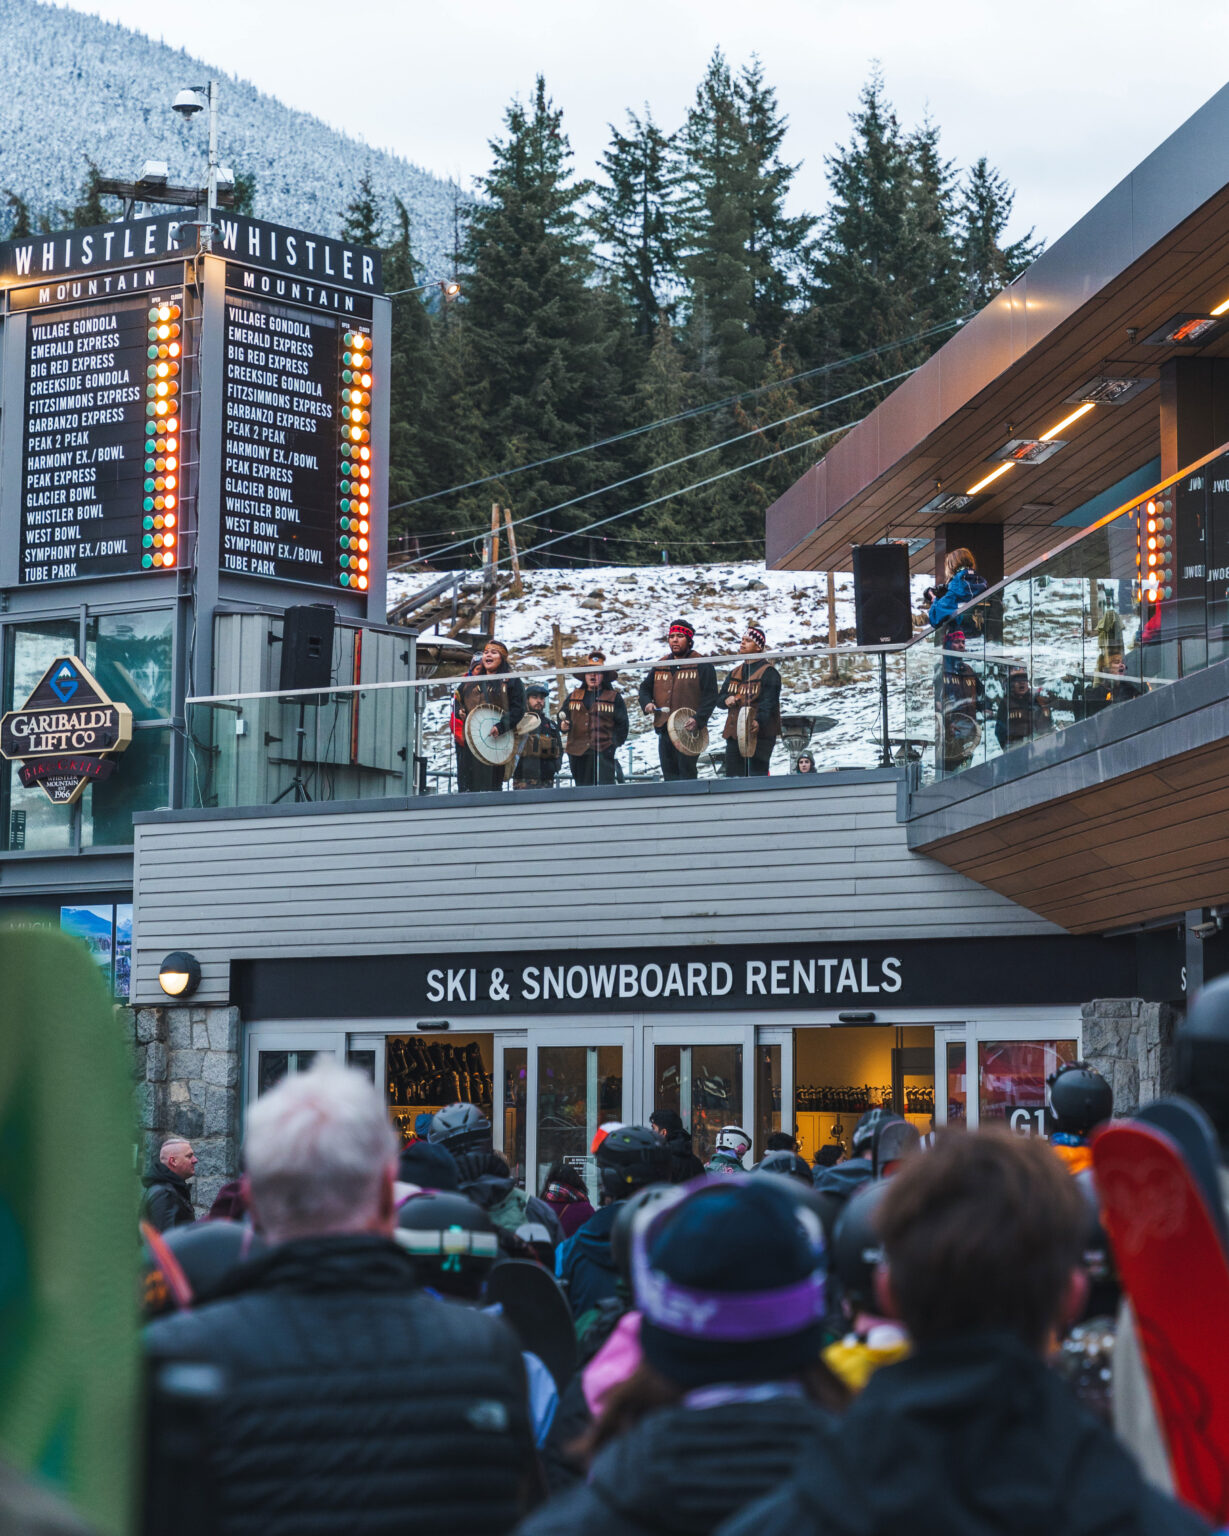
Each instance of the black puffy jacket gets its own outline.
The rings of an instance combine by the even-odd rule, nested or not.
[[[671,1158],[670,1183],[682,1183],[704,1175],[704,1165],[694,1151],[691,1136],[681,1130],[667,1135],[666,1144],[670,1152]]]
[[[1129,1453],[1108,1429],[1079,1406],[1067,1384],[1021,1344],[1003,1335],[982,1335],[926,1347],[908,1359],[879,1370],[845,1415],[838,1431],[819,1445],[791,1483],[720,1527],[720,1536],[900,1536],[909,1532],[962,1536],[1032,1536],[1048,1532],[1071,1536],[1197,1536],[1208,1529],[1200,1518],[1146,1485]]]
[[[145,1190],[141,1205],[141,1218],[149,1223],[160,1233],[181,1225],[192,1224],[196,1218],[187,1183],[182,1177],[163,1165],[158,1164],[142,1180]]]
[[[813,1453],[821,1439],[833,1432],[831,1416],[805,1399],[790,1396],[697,1409],[677,1407],[655,1412],[601,1451],[591,1467],[587,1482],[555,1498],[518,1527],[518,1536],[689,1536],[711,1532],[724,1520],[782,1484]]]
[[[217,1536],[401,1536],[413,1529],[460,1536],[509,1531],[527,1507],[530,1479],[538,1476],[519,1344],[504,1324],[477,1311],[434,1299],[416,1288],[412,1262],[392,1241],[378,1236],[334,1236],[286,1243],[237,1272],[229,1294],[198,1309],[158,1320],[146,1330],[147,1352],[154,1361],[208,1361],[224,1371],[226,1384],[212,1439]]]

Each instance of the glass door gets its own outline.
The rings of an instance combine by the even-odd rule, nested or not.
[[[246,1055],[246,1101],[250,1104],[272,1088],[286,1076],[306,1071],[321,1057],[329,1057],[340,1062],[346,1060],[346,1035],[338,1030],[283,1029],[266,1031],[254,1028],[248,1032]]]
[[[526,1065],[525,1096],[529,1108],[526,1129],[527,1192],[540,1195],[551,1165],[560,1160],[579,1171],[589,1187],[591,1201],[597,1205],[596,1165],[589,1151],[598,1126],[609,1121],[627,1121],[630,1111],[631,1027],[585,1028],[576,1044],[578,1031],[533,1030],[529,1034]]]
[[[715,1149],[717,1132],[725,1126],[738,1125],[755,1138],[755,1033],[753,1025],[653,1026],[646,1031],[646,1090],[642,1118],[646,1125],[654,1108],[677,1111],[692,1139],[693,1151],[706,1164]],[[757,1141],[751,1156],[758,1157],[763,1149]]]
[[[989,1018],[935,1029],[935,1123],[976,1128],[981,1125],[1001,1124],[1021,1134],[1044,1135],[1048,1080],[1062,1064],[1081,1059],[1082,1031],[1078,1015],[1056,1016],[1045,1020],[998,1022]]]

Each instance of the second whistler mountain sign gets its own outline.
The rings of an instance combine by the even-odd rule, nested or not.
[[[132,733],[132,715],[128,705],[113,703],[77,656],[65,656],[54,660],[20,709],[8,712],[0,720],[0,757],[21,761],[20,780],[27,787],[38,784],[55,805],[74,804],[89,782],[107,778],[114,767],[114,757],[129,745]]]

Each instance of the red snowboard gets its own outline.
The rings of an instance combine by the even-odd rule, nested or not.
[[[1179,1496],[1219,1526],[1229,1521],[1229,1263],[1203,1195],[1175,1143],[1163,1133],[1140,1122],[1113,1122],[1094,1136],[1091,1149],[1105,1223],[1121,1279],[1132,1305]]]

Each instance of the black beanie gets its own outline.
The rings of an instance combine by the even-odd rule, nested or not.
[[[402,1182],[414,1184],[426,1189],[445,1191],[457,1190],[460,1181],[459,1170],[455,1157],[441,1144],[421,1140],[407,1144],[399,1155],[398,1177]]]
[[[822,1234],[818,1217],[779,1181],[726,1178],[698,1181],[682,1201],[664,1206],[636,1235],[633,1269],[636,1303],[642,1315],[640,1341],[645,1361],[669,1380],[687,1389],[720,1382],[773,1380],[796,1375],[820,1357],[824,1303]]]

